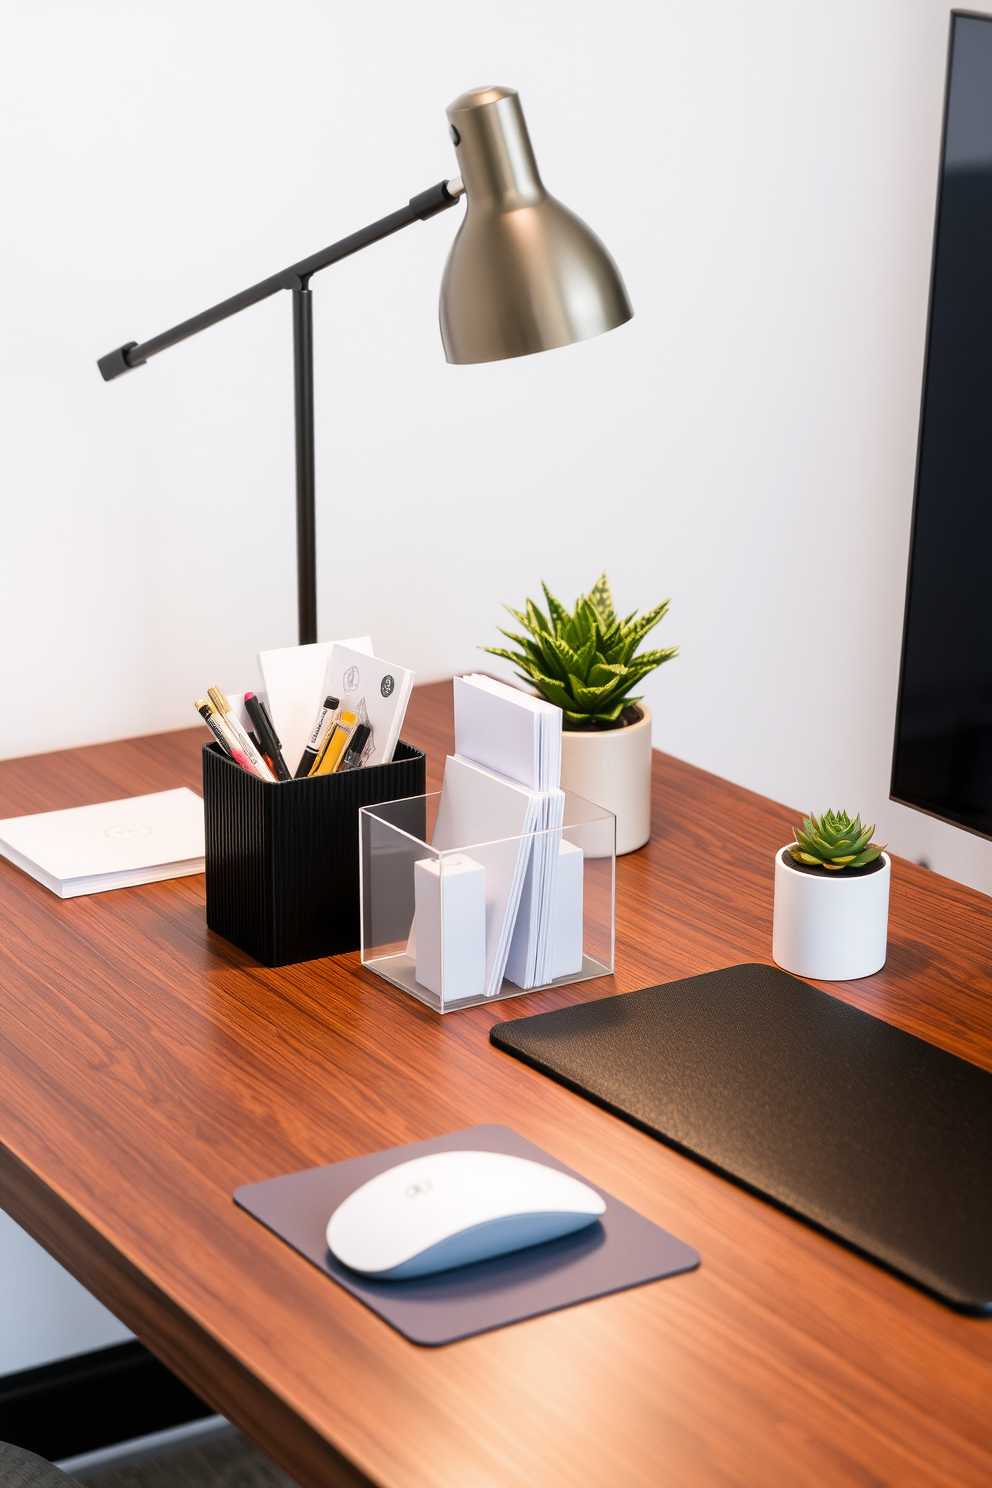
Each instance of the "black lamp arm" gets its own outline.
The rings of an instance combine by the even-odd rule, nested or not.
[[[293,295],[295,410],[298,633],[300,644],[309,644],[317,640],[317,618],[312,306],[309,288],[310,276],[417,221],[426,220],[453,205],[465,191],[459,178],[440,183],[412,198],[406,206],[142,344],[129,342],[98,360],[98,367],[106,382],[142,364],[153,355],[287,288]]]
[[[425,220],[455,204],[461,193],[461,182],[443,181],[411,199],[406,206],[278,273],[143,343],[130,342],[99,359],[97,364],[104,380],[108,381],[146,362],[148,358],[228,317],[285,289],[307,289],[310,275],[335,263],[417,221]]]

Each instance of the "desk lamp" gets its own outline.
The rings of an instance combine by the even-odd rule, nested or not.
[[[317,639],[312,301],[309,278],[315,273],[417,221],[425,221],[466,197],[468,207],[448,257],[441,288],[440,329],[447,361],[459,364],[493,361],[556,348],[594,336],[626,322],[633,313],[615,262],[590,229],[546,192],[539,174],[518,96],[513,89],[490,87],[464,93],[446,110],[462,176],[446,180],[412,198],[406,206],[142,344],[130,341],[97,361],[106,382],[146,362],[151,356],[286,288],[293,295],[298,603],[300,645]]]

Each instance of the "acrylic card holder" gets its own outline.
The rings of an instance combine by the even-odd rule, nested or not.
[[[367,806],[361,812],[362,964],[440,1013],[611,974],[614,966],[615,816],[566,791],[563,827],[442,851],[430,845],[441,793]]]
[[[427,779],[424,753],[400,741],[390,764],[272,784],[245,772],[214,743],[203,746],[203,785],[205,836],[206,912],[207,926],[267,966],[279,966],[357,950],[360,945],[359,857],[359,808],[404,797],[422,797]]]

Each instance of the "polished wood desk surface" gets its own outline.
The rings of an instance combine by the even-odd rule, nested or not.
[[[489,1046],[491,1023],[747,960],[770,961],[773,857],[796,814],[671,758],[655,754],[653,841],[618,864],[616,977],[441,1018],[360,968],[357,955],[269,971],[205,929],[202,876],[64,902],[1,861],[3,959],[0,1004],[0,1200],[5,1208],[215,1408],[225,1413],[306,1488],[370,1482],[390,1488],[655,1488],[659,1485],[984,1485],[992,1481],[992,1323],[959,1315]],[[506,1122],[701,1251],[699,1271],[436,1350],[414,1347],[232,1204],[237,1185],[484,1122]],[[890,957],[882,974],[827,990],[972,1061],[992,1069],[992,907],[985,897],[897,859],[893,869]],[[199,782],[200,729],[0,764],[0,815],[20,814]],[[426,749],[434,789],[451,739],[450,684],[417,689],[403,734]],[[737,859],[717,828],[733,814],[752,850]]]

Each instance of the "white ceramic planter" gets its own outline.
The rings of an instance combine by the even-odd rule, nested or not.
[[[561,785],[565,788],[613,813],[616,818],[616,852],[618,856],[641,848],[649,840],[651,827],[651,711],[641,703],[643,716],[637,723],[623,728],[600,731],[563,731]]]
[[[882,853],[883,867],[871,874],[847,877],[842,873],[806,873],[786,865],[780,849],[775,858],[773,940],[772,953],[775,963],[790,973],[819,980],[842,981],[869,976],[882,968],[886,958],[888,904],[891,872],[889,855]]]

